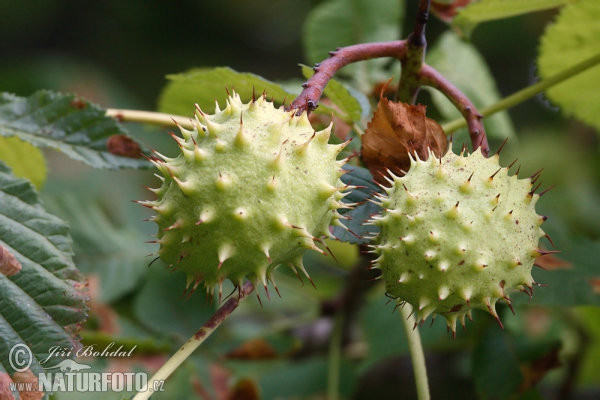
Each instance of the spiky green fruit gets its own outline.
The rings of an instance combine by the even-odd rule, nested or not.
[[[196,288],[202,281],[208,292],[213,292],[215,285],[221,286],[224,279],[230,279],[238,288],[246,277],[265,286],[273,279],[272,273],[279,264],[286,264],[305,273],[301,258],[306,249],[321,251],[315,244],[323,236],[330,236],[329,225],[339,223],[343,185],[339,179],[345,160],[335,161],[344,145],[328,145],[331,127],[316,133],[304,112],[299,116],[275,107],[262,96],[245,105],[235,93],[228,100],[224,110],[217,109],[214,115],[207,115],[197,107],[195,128],[192,132],[180,127],[183,139],[173,135],[182,152],[174,159],[159,154],[151,160],[162,173],[163,186],[152,190],[159,199],[142,203],[158,212],[152,220],[158,224],[157,242],[161,245],[158,254],[165,263],[187,273],[187,287]]]
[[[388,293],[402,304],[410,303],[419,320],[423,321],[432,313],[444,315],[450,329],[455,333],[457,318],[464,325],[465,316],[471,317],[471,309],[485,309],[500,322],[494,306],[500,298],[510,304],[509,294],[515,289],[531,288],[534,283],[531,273],[534,259],[544,253],[538,247],[538,239],[545,235],[540,226],[546,218],[535,213],[535,204],[539,197],[532,189],[532,178],[520,180],[515,176],[508,176],[508,168],[499,167],[499,155],[484,159],[479,149],[469,156],[457,155],[450,150],[439,160],[431,153],[427,161],[412,158],[409,172],[403,178],[391,175],[390,188],[384,187],[387,194],[379,197],[384,212],[369,221],[382,229],[372,251],[378,255],[373,267],[381,269]]]

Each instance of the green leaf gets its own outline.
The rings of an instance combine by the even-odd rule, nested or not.
[[[350,90],[341,83],[331,78],[324,90],[324,95],[344,114],[341,117],[351,123],[360,120],[363,114],[363,110],[361,104],[358,99],[354,96],[357,92],[351,93]],[[314,74],[313,70],[310,67],[302,65],[302,74],[308,79]]]
[[[319,62],[327,58],[329,53],[337,48],[361,43],[396,40],[400,38],[401,19],[404,1],[396,0],[329,0],[315,7],[309,15],[304,26],[303,44],[307,61],[311,64]],[[384,59],[375,59],[365,62],[371,70],[381,69],[389,60]],[[362,75],[365,71],[362,67],[348,66],[343,70],[354,71],[359,70]]]
[[[500,96],[493,77],[484,59],[475,47],[461,40],[455,33],[445,32],[428,53],[426,58],[427,62],[458,88],[479,108],[492,104],[499,100]],[[492,138],[514,138],[515,134],[513,126],[507,112],[503,111],[483,120],[487,135]],[[445,118],[451,120],[461,117],[460,113],[448,99],[439,91],[430,89],[433,102]]]
[[[479,394],[484,398],[504,399],[514,394],[524,378],[520,370],[520,365],[509,334],[494,323],[489,325],[487,329],[482,333],[474,350],[473,357],[472,373],[476,388]]]
[[[46,179],[47,171],[46,162],[42,151],[28,143],[21,140],[17,137],[6,138],[0,136],[0,159],[4,162],[11,168],[14,175],[23,178],[30,180],[38,190],[42,187]]]
[[[600,53],[600,26],[597,22],[600,18],[600,3],[596,0],[581,0],[563,8],[555,23],[549,26],[541,39],[540,53],[538,59],[539,71],[542,78],[548,77]],[[546,91],[547,97],[560,106],[563,112],[568,115],[573,116],[600,130],[600,92],[595,88],[600,80],[600,66],[596,66]]]
[[[323,393],[327,387],[327,360],[323,357],[316,356],[314,357],[305,357],[297,360],[268,362],[271,369],[268,373],[263,373],[258,379],[262,393],[264,399],[287,398],[317,398],[317,393]],[[346,361],[342,361],[340,367],[340,376],[339,389],[343,398],[349,398],[352,387],[357,382],[357,378],[354,365]],[[265,362],[260,363],[256,362],[251,364],[265,364]]]
[[[470,36],[477,25],[483,22],[511,17],[533,12],[549,9],[561,6],[574,0],[482,0],[471,3],[461,10],[453,22],[453,26],[459,29],[466,37]]]
[[[195,69],[180,74],[168,75],[167,78],[170,82],[163,88],[158,103],[158,110],[162,112],[185,116],[191,116],[194,111],[194,105],[198,104],[200,108],[211,113],[215,110],[215,100],[225,98],[227,88],[239,94],[243,101],[249,101],[254,91],[258,97],[265,91],[269,100],[273,98],[278,103],[282,103],[285,98],[287,103],[293,100],[297,95],[287,91],[280,85],[269,81],[257,75],[249,73],[241,73],[227,67],[219,67],[211,69]],[[220,104],[220,108],[225,108],[223,100]]]
[[[50,147],[64,153],[75,160],[81,161],[93,167],[113,169],[120,168],[146,168],[152,165],[145,160],[118,156],[109,152],[107,143],[109,138],[114,135],[125,135],[126,131],[119,125],[115,119],[105,116],[105,110],[72,94],[65,94],[41,90],[26,98],[4,93],[0,94],[0,135],[7,137],[15,136],[38,147]]]
[[[44,210],[33,187],[28,181],[15,177],[4,164],[0,162],[0,245],[9,251],[22,264],[22,271],[10,277],[0,273],[0,362],[5,370],[12,374],[15,370],[9,363],[10,348],[18,344],[26,343],[33,353],[31,369],[35,373],[44,371],[39,363],[48,358],[52,347],[57,346],[69,349],[78,349],[80,339],[76,335],[80,325],[86,318],[86,297],[84,278],[75,267],[72,260],[71,240],[68,233],[68,226],[62,221]],[[55,366],[64,357],[52,357],[45,366]]]
[[[381,188],[375,184],[369,171],[365,168],[345,164],[344,169],[351,171],[342,176],[341,181],[348,185],[360,186],[360,188],[354,189],[350,193],[341,200],[346,203],[360,203],[351,210],[343,209],[339,211],[342,215],[346,215],[349,219],[342,222],[349,230],[336,226],[333,230],[333,235],[341,241],[356,244],[366,244],[371,240],[363,237],[373,235],[380,233],[377,226],[364,225],[364,221],[370,219],[371,215],[381,212],[381,207],[367,200],[371,199],[373,192],[381,192]]]
[[[600,295],[595,290],[594,284],[596,279],[600,278],[600,273],[597,260],[600,253],[600,240],[592,240],[577,234],[570,232],[566,228],[556,224],[550,219],[542,227],[552,238],[561,253],[557,255],[560,259],[568,262],[572,265],[553,270],[545,270],[537,267],[533,272],[534,280],[545,286],[535,289],[535,293],[530,302],[526,295],[513,296],[518,304],[528,301],[533,304],[552,306],[600,305]]]
[[[183,296],[186,280],[185,274],[180,271],[167,270],[162,263],[158,262],[151,266],[145,283],[135,297],[133,310],[135,315],[143,325],[155,331],[166,335],[175,334],[180,335],[181,339],[186,340],[206,322],[213,314],[215,310],[208,302],[205,290],[196,290],[193,295],[187,298],[189,291]]]
[[[97,299],[103,303],[114,302],[135,288],[146,274],[148,265],[153,259],[145,257],[152,250],[140,239],[144,236],[135,228],[129,220],[118,226],[111,220],[106,209],[102,209],[97,197],[71,193],[67,192],[46,200],[49,210],[69,221],[73,238],[77,264],[80,270],[88,276],[93,275],[98,276],[100,283],[100,291]]]

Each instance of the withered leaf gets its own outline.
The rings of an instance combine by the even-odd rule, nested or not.
[[[395,174],[401,176],[408,171],[410,164],[409,152],[412,154],[416,153],[420,159],[425,160],[429,157],[428,148],[432,149],[436,157],[441,157],[446,153],[448,146],[448,141],[440,125],[435,121],[425,116],[426,107],[422,105],[412,105],[394,102],[381,97],[377,109],[362,138],[362,157],[376,181],[382,184],[387,183],[383,177],[388,169]]]
[[[126,135],[122,134],[117,134],[109,137],[107,141],[107,145],[108,151],[112,154],[129,158],[138,159],[142,157],[142,153],[139,144],[135,142],[132,138]]]
[[[0,372],[0,399],[7,400],[15,400],[15,398],[10,389],[10,385],[12,381],[10,377],[7,373],[3,372]]]
[[[19,391],[20,398],[23,400],[41,400],[44,396],[44,392],[39,390],[38,383],[38,379],[29,368],[27,370],[20,372],[16,372],[12,377],[13,382],[25,384],[20,387],[28,390]],[[28,383],[31,385],[26,385]]]
[[[592,290],[594,294],[600,294],[600,278],[591,278],[589,281],[592,287]]]
[[[559,354],[561,349],[561,345],[556,345],[546,354],[533,361],[530,365],[521,367],[521,372],[523,373],[524,379],[518,390],[518,393],[523,393],[532,387],[534,387],[549,371],[557,368],[562,365],[559,358]]]
[[[261,398],[259,388],[256,382],[248,378],[241,378],[235,385],[227,400],[258,400]]]
[[[1,246],[0,247],[0,273],[1,273],[8,277],[16,274],[21,271],[22,267],[20,263],[9,250]]]
[[[226,359],[251,360],[262,360],[277,358],[277,353],[273,347],[266,341],[260,338],[252,339],[245,342],[225,355]]]
[[[572,264],[569,262],[561,259],[551,254],[547,254],[549,255],[541,256],[536,258],[534,264],[537,266],[542,268],[546,270],[550,270],[567,269],[572,267]]]

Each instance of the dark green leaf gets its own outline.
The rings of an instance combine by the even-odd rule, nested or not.
[[[473,102],[476,107],[481,108],[488,106],[501,99],[493,77],[484,59],[474,46],[465,42],[452,32],[445,32],[427,54],[427,62],[458,88]],[[492,138],[514,138],[515,134],[513,126],[507,112],[505,111],[484,119],[487,134]],[[440,91],[429,89],[433,102],[445,118],[450,119],[460,118],[461,114],[451,102]]]
[[[594,280],[600,278],[600,271],[598,267],[598,254],[600,254],[600,241],[586,238],[572,233],[563,227],[557,229],[550,220],[541,227],[550,235],[561,253],[556,255],[561,259],[571,263],[569,267],[552,270],[546,270],[534,267],[533,276],[535,281],[545,285],[535,289],[535,293],[530,303],[535,304],[558,306],[600,305],[600,296],[595,289]],[[524,295],[514,296],[516,302],[525,302],[530,300]]]
[[[323,357],[310,357],[312,358],[287,361],[278,361],[267,363],[271,370],[263,374],[258,378],[264,399],[285,398],[312,398],[315,394],[324,392],[327,387],[327,360]],[[347,362],[342,361],[340,368],[340,390],[343,397],[349,396],[351,388],[356,383],[356,378],[353,365]],[[260,363],[249,363],[256,365]]]
[[[99,107],[72,94],[65,94],[41,90],[26,98],[4,93],[0,97],[0,135],[8,137],[16,136],[38,147],[49,147],[64,153],[75,160],[81,161],[95,168],[146,168],[152,166],[145,159],[124,157],[111,153],[108,146],[109,138],[115,135],[125,135],[126,131],[119,125],[115,119],[105,116],[106,111]]]
[[[381,192],[381,188],[375,184],[370,173],[367,169],[356,166],[345,165],[344,169],[351,171],[343,175],[341,179],[344,183],[349,185],[360,186],[359,188],[352,190],[350,194],[344,197],[343,201],[347,203],[360,203],[351,210],[344,209],[339,212],[350,219],[343,222],[349,230],[334,226],[333,235],[341,241],[357,244],[362,244],[369,243],[370,239],[363,237],[378,234],[379,230],[377,226],[363,225],[373,214],[381,212],[381,207],[367,200],[371,198],[373,192]]]
[[[141,240],[143,236],[132,224],[125,223],[117,227],[110,219],[106,211],[102,209],[96,197],[83,195],[75,195],[69,192],[51,198],[48,206],[51,211],[69,221],[76,251],[76,260],[80,270],[88,275],[97,275],[100,281],[100,291],[97,299],[104,303],[113,302],[129,292],[138,284],[147,271],[147,266],[153,258],[144,257],[153,250]]]
[[[134,299],[134,312],[139,321],[147,327],[152,329],[156,332],[168,335],[174,334],[181,335],[180,338],[186,340],[210,318],[216,309],[208,304],[209,300],[201,286],[188,300],[187,295],[183,296],[187,276],[181,271],[173,271],[165,269],[164,264],[157,262],[150,267],[147,280]]]
[[[50,355],[51,348],[55,346],[76,349],[79,345],[79,339],[76,335],[80,325],[86,318],[86,296],[84,279],[72,262],[71,240],[65,223],[44,210],[33,187],[28,181],[14,177],[4,164],[0,163],[0,245],[9,251],[22,264],[22,271],[10,277],[0,274],[0,362],[9,373],[15,372],[8,361],[11,347],[20,343],[25,343],[31,348],[34,357],[31,368],[34,373],[43,371],[40,363]],[[53,357],[45,366],[53,366],[63,359],[59,357]]]
[[[324,90],[324,95],[343,113],[342,118],[350,122],[359,121],[364,113],[361,105],[358,100],[354,95],[358,92],[351,93],[346,86],[331,78]],[[302,66],[302,73],[308,80],[314,73],[310,67]]]
[[[486,330],[482,333],[474,350],[473,359],[472,372],[475,384],[477,390],[483,398],[504,399],[515,393],[517,389],[523,380],[523,376],[521,372],[517,356],[508,333],[495,324],[490,324]]]
[[[292,101],[297,95],[286,91],[281,85],[269,81],[257,75],[249,73],[241,73],[227,67],[220,67],[211,69],[194,69],[184,73],[167,76],[169,82],[162,91],[158,103],[158,109],[162,112],[185,116],[191,116],[194,111],[194,105],[198,104],[204,111],[211,113],[215,110],[215,100],[225,98],[226,90],[235,90],[246,103],[251,99],[253,92],[258,96],[266,91],[268,100],[272,98],[280,105],[286,98],[286,104]],[[224,108],[225,104],[222,100],[219,108]]]

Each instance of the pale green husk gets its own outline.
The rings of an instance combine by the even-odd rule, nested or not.
[[[163,186],[154,190],[159,200],[143,202],[159,214],[152,219],[158,224],[159,257],[173,267],[187,272],[187,285],[195,289],[202,281],[210,293],[227,278],[239,287],[246,277],[264,285],[273,280],[272,271],[281,263],[304,271],[302,256],[306,249],[321,251],[315,244],[323,236],[330,236],[329,225],[339,223],[337,209],[343,206],[341,202],[343,186],[339,178],[344,172],[341,168],[346,160],[336,161],[336,157],[345,145],[328,145],[331,127],[315,133],[305,113],[299,116],[275,107],[262,96],[245,105],[235,93],[227,101],[227,107],[222,111],[217,108],[215,115],[208,115],[197,109],[195,131],[180,130],[184,139],[174,136],[182,151],[177,158],[160,157],[152,160],[162,173]]]
[[[508,176],[508,168],[501,168],[498,163],[499,155],[484,159],[479,149],[469,156],[457,155],[450,150],[440,160],[431,154],[426,161],[412,159],[410,170],[404,177],[390,176],[391,188],[385,188],[388,196],[382,195],[379,199],[384,210],[370,222],[382,228],[372,251],[379,255],[373,266],[382,270],[388,294],[398,299],[399,304],[410,303],[421,322],[433,313],[443,315],[454,333],[457,319],[464,325],[464,316],[471,316],[471,310],[476,308],[488,311],[499,321],[495,308],[497,300],[502,299],[510,304],[509,294],[515,289],[531,288],[534,283],[531,272],[535,257],[541,256],[537,240],[546,234],[539,227],[546,218],[536,214],[535,205],[540,195],[531,192],[531,178],[520,180],[515,176]]]

